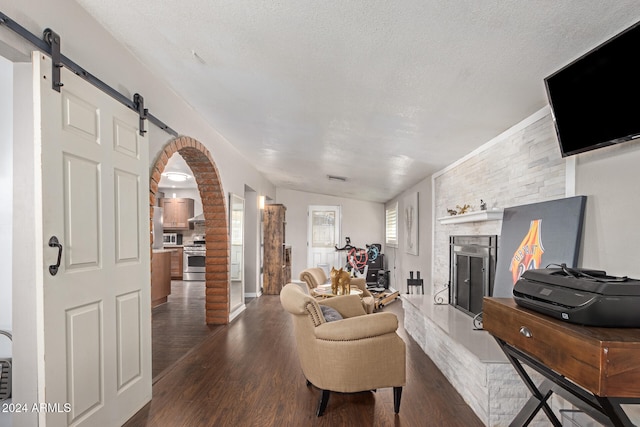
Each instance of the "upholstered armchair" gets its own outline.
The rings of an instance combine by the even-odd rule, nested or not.
[[[308,268],[302,271],[299,276],[300,280],[305,282],[309,290],[310,295],[315,296],[319,296],[312,290],[323,284],[326,284],[328,279],[323,269],[317,267],[315,268]]]
[[[328,279],[323,269],[315,267],[316,268],[310,268],[303,270],[300,274],[300,280],[306,282],[310,294],[318,299],[323,297],[315,293],[313,289],[323,284],[327,283]],[[366,282],[364,278],[350,278],[350,285],[358,287],[362,292],[361,298],[362,304],[368,314],[373,313],[375,306],[375,299],[366,286]]]
[[[326,408],[331,391],[345,393],[366,391],[389,387],[393,387],[395,413],[399,412],[402,390],[406,382],[406,357],[405,342],[397,335],[398,319],[393,313],[383,312],[366,315],[358,295],[339,296],[319,301],[306,294],[296,284],[287,284],[280,293],[281,304],[292,315],[295,337],[300,364],[308,385],[312,385],[322,390],[316,413],[320,417]],[[386,368],[373,372],[365,361],[370,359],[372,355],[384,356]],[[331,321],[326,320],[334,316],[339,319]]]
[[[367,288],[366,283],[366,278],[351,278],[350,283],[351,286],[357,286],[362,292],[361,298],[363,306],[364,306],[365,310],[368,314],[373,313],[375,306],[375,299],[371,293]]]

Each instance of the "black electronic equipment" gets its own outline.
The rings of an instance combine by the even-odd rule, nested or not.
[[[388,289],[389,288],[389,284],[388,275],[389,271],[387,270],[378,270],[377,286],[380,288]]]
[[[588,326],[605,327],[640,327],[640,281],[624,277],[607,276],[606,271],[569,268],[562,266],[558,268],[535,269],[525,271],[515,285],[513,291],[514,300],[518,305],[569,322]]]
[[[640,44],[640,22],[597,47],[545,79],[545,83],[562,155],[563,157],[602,147],[627,141],[640,137],[640,124],[636,102],[640,97],[640,80],[637,75],[640,64],[640,56],[637,51]]]
[[[368,286],[378,286],[378,281],[381,275],[384,276],[384,254],[379,253],[374,260],[370,259],[367,261],[368,269],[367,268],[366,282]]]

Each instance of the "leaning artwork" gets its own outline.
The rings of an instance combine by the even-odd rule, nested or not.
[[[492,297],[511,297],[514,285],[525,271],[564,263],[568,266],[574,267],[577,263],[586,201],[586,195],[505,208],[504,212],[497,259],[496,273]]]

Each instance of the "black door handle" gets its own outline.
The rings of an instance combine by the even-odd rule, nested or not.
[[[60,244],[57,237],[56,236],[52,236],[49,241],[48,243],[49,247],[57,247],[58,249],[58,254],[57,261],[55,265],[50,265],[49,267],[49,271],[52,276],[54,276],[57,274],[61,261],[62,251],[63,249],[62,244]]]

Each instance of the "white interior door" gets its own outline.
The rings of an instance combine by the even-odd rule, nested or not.
[[[335,266],[337,268],[344,266],[340,255],[342,253],[335,250],[335,246],[343,246],[340,242],[341,210],[341,206],[333,206],[311,205],[308,212],[308,254],[307,267],[324,267],[330,269]]]
[[[64,85],[59,93],[51,89],[51,59],[39,53],[34,59],[36,92],[40,99],[40,121],[42,158],[43,276],[45,397],[48,404],[61,404],[62,410],[46,413],[46,425],[119,426],[151,399],[151,355],[148,178],[148,145],[138,131],[138,115],[64,68],[61,72]],[[62,251],[48,244],[51,236],[57,236]],[[54,276],[48,267],[55,264],[60,255],[60,268]]]

